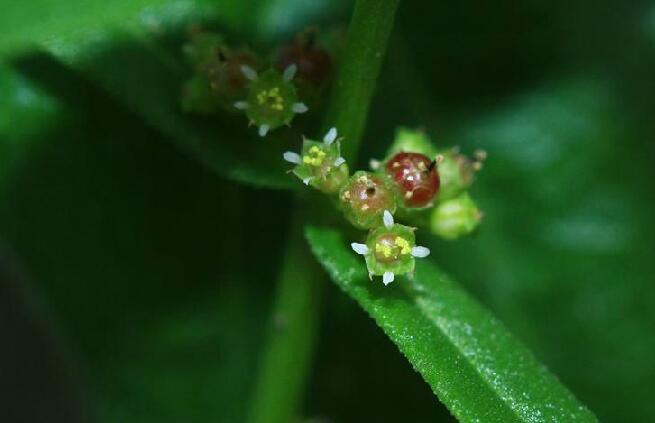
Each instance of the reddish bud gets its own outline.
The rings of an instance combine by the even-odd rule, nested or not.
[[[406,207],[413,208],[419,208],[428,206],[433,200],[439,191],[440,183],[439,174],[437,170],[436,161],[430,160],[427,156],[417,153],[406,153],[402,152],[396,154],[386,163],[385,168],[386,172],[396,185],[399,191],[399,195],[402,199]]]

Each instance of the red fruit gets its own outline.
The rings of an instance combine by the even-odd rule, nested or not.
[[[406,153],[402,152],[396,154],[386,163],[385,168],[387,173],[397,186],[406,207],[415,208],[425,207],[430,204],[435,197],[439,190],[440,184],[439,174],[436,168],[436,162],[431,160],[425,155],[417,153]]]

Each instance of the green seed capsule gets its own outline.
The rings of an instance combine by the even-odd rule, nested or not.
[[[343,186],[348,179],[349,171],[345,160],[340,154],[340,143],[337,137],[337,132],[336,128],[330,129],[321,142],[304,139],[301,155],[293,152],[285,152],[283,156],[285,160],[296,165],[292,171],[295,175],[305,183],[327,194],[334,194]]]
[[[292,80],[296,72],[296,66],[292,65],[281,74],[273,69],[268,70],[260,75],[254,70],[247,66],[242,66],[241,70],[244,76],[250,80],[246,101],[238,101],[233,105],[238,109],[245,110],[247,116],[253,124],[258,125],[260,136],[264,136],[270,131],[290,123],[296,114],[307,112],[306,104],[299,102]]]
[[[363,171],[359,171],[354,174],[342,188],[339,194],[340,204],[346,218],[355,226],[362,229],[367,229],[374,228],[380,225],[382,216],[385,210],[395,213],[397,205],[396,190],[385,174],[376,174]]]
[[[475,230],[480,223],[482,218],[482,214],[475,203],[466,192],[455,198],[441,202],[432,212],[430,224],[431,230],[434,234],[450,240],[469,234]]]
[[[476,172],[482,168],[482,164],[486,157],[485,151],[476,151],[474,160],[460,153],[456,147],[440,152],[439,159],[438,168],[441,180],[440,202],[455,198],[461,194],[471,186],[474,180]]]
[[[420,130],[414,130],[402,127],[399,127],[396,131],[393,142],[387,153],[387,157],[390,157],[398,153],[404,152],[417,153],[422,154],[432,159],[436,156],[437,151],[432,142],[425,132]]]
[[[368,236],[365,244],[352,243],[351,247],[357,253],[364,256],[369,274],[369,276],[382,276],[385,286],[394,280],[395,275],[413,272],[415,265],[415,258],[426,257],[430,252],[428,248],[416,246],[414,228],[394,223],[392,215],[389,211],[384,211],[382,219],[382,225],[371,231]]]

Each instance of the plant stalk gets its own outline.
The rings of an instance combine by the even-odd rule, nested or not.
[[[349,29],[347,47],[340,62],[324,122],[327,128],[335,126],[344,138],[342,145],[342,155],[350,163],[354,163],[360,146],[368,112],[393,25],[395,14],[399,0],[357,0],[355,5]]]
[[[290,236],[277,286],[272,315],[271,330],[260,365],[259,379],[256,384],[249,417],[249,423],[288,423],[293,421],[302,400],[318,326],[322,292],[326,279],[326,275],[311,256],[303,234],[304,226],[304,211],[296,198],[297,207],[291,225]],[[392,27],[399,0],[357,0],[351,21],[346,49],[340,63],[324,122],[324,130],[334,125],[344,139],[342,155],[351,163],[355,161],[371,100]]]

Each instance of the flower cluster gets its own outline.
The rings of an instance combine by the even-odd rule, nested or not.
[[[391,283],[397,275],[413,272],[416,258],[426,257],[430,252],[428,248],[416,245],[415,232],[417,228],[399,224],[394,221],[394,214],[414,222],[429,221],[432,232],[446,239],[454,239],[472,232],[480,224],[481,214],[467,192],[474,179],[474,172],[480,169],[485,155],[479,151],[472,160],[453,149],[440,151],[434,148],[426,135],[421,132],[400,129],[384,161],[371,161],[372,171],[356,171],[351,176],[345,160],[340,154],[340,141],[336,128],[331,128],[321,142],[303,139],[301,153],[285,152],[283,158],[296,166],[291,171],[307,185],[327,194],[336,195],[336,200],[346,219],[355,227],[369,231],[365,243],[352,243],[351,247],[356,253],[364,256],[370,277],[381,276],[385,285]]]
[[[248,48],[229,46],[219,34],[194,31],[184,51],[193,70],[193,75],[184,85],[182,95],[182,106],[185,111],[200,114],[211,114],[219,110],[243,112],[251,125],[256,125],[260,136],[265,136],[271,131],[291,123],[295,116],[309,111],[306,98],[313,103],[331,75],[331,56],[316,40],[316,30],[306,30],[289,43],[277,49],[270,63]]]

